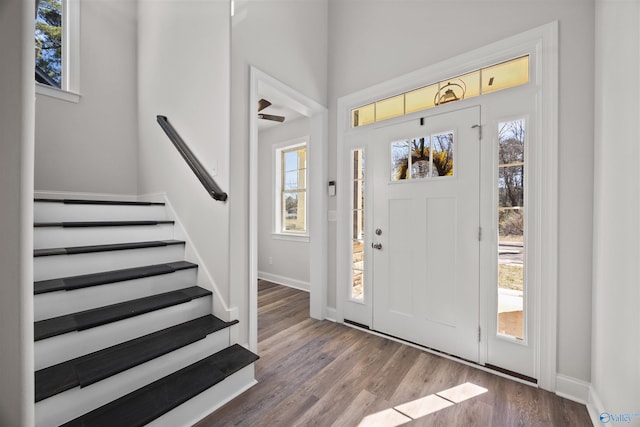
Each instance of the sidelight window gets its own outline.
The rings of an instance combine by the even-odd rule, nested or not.
[[[525,173],[525,119],[519,119],[498,124],[498,179],[497,183],[498,217],[498,314],[498,333],[504,335],[513,337],[520,340],[524,340],[524,324],[525,320],[524,305],[526,283],[525,278]]]
[[[351,197],[352,205],[352,265],[351,298],[358,301],[362,301],[364,296],[364,231],[365,221],[364,217],[365,211],[365,183],[364,179],[365,175],[365,161],[363,149],[352,150],[352,169],[351,173],[352,181],[352,193]]]

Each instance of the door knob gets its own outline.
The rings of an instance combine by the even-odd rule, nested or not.
[[[380,243],[372,243],[372,248],[380,250],[382,249],[382,244]]]

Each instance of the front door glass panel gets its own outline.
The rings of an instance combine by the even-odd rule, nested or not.
[[[454,175],[454,131],[448,131],[405,140],[391,142],[390,146],[391,152],[391,181],[397,181],[421,179],[437,177],[448,177]]]

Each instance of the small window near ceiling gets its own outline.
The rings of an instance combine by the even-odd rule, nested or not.
[[[35,0],[36,6],[34,39],[35,43],[35,79],[37,92],[52,95],[51,91],[46,91],[50,88],[60,89],[69,92],[77,92],[78,70],[79,30],[79,0]]]
[[[307,235],[307,141],[275,149],[276,191],[275,209],[276,215],[275,232],[282,234]]]
[[[35,27],[35,54],[36,58],[35,73],[36,82],[46,85],[62,89],[62,57],[63,51],[62,47],[63,39],[63,4],[62,0],[36,0],[37,8]]]

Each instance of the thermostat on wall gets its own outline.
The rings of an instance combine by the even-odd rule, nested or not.
[[[336,194],[336,185],[335,181],[329,181],[328,190],[328,195],[331,196],[335,196]]]

